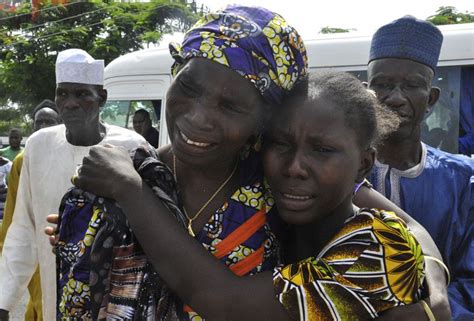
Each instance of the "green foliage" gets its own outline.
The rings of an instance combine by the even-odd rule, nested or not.
[[[29,1],[17,8],[16,12],[9,13],[0,18],[0,110],[15,108],[17,117],[15,127],[23,120],[21,116],[31,112],[37,103],[47,98],[54,100],[55,80],[54,64],[58,52],[70,48],[82,48],[97,58],[104,59],[106,64],[119,56],[129,52],[141,49],[146,45],[159,43],[163,34],[187,30],[198,17],[194,3],[189,3],[185,0],[152,0],[148,2],[125,3],[113,1],[92,0],[74,2],[63,5],[44,4],[36,19],[32,19]],[[0,134],[4,132],[0,123]],[[0,118],[4,122],[3,113]]]
[[[463,13],[458,11],[455,7],[449,6],[442,6],[437,10],[435,15],[429,16],[426,20],[436,25],[458,24],[474,22],[474,12],[465,12]]]
[[[0,105],[0,130],[1,136],[6,136],[11,128],[21,128],[23,133],[27,135],[31,133],[32,129],[29,125],[22,113],[18,108],[14,108],[2,107]]]
[[[326,34],[341,33],[345,33],[357,30],[355,29],[348,29],[333,27],[325,26],[327,27],[323,27],[319,32],[321,34]]]

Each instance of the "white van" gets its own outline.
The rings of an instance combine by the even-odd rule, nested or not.
[[[120,57],[109,63],[105,69],[104,80],[104,85],[108,92],[108,100],[101,112],[101,117],[105,122],[128,128],[132,128],[132,121],[133,113],[139,109],[144,109],[148,110],[151,116],[153,125],[159,128],[160,135],[159,144],[161,146],[168,143],[164,112],[166,104],[166,92],[172,81],[170,70],[173,61],[167,49],[147,49],[130,53]]]
[[[166,106],[166,91],[172,80],[170,69],[173,61],[167,49],[145,49],[125,55],[114,60],[105,69],[104,83],[109,95],[107,103],[102,112],[104,121],[126,127],[131,127],[131,119],[135,110],[144,108],[150,111],[155,125],[160,127],[160,146],[168,142],[164,113]],[[474,101],[470,101],[470,112],[461,112],[461,97],[463,90],[472,90],[474,83],[466,83],[467,79],[474,79],[474,23],[463,24],[440,26],[444,39],[434,83],[441,88],[442,95],[434,110],[426,119],[422,134],[425,141],[434,146],[450,152],[456,153],[458,149],[458,137],[460,132],[460,115],[474,115]],[[315,39],[305,41],[308,53],[309,71],[330,69],[351,72],[365,82],[371,36],[354,33],[344,33],[341,34],[320,35]],[[470,123],[474,129],[474,119],[465,119],[461,118],[461,122]]]

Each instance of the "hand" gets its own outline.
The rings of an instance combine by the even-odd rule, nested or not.
[[[88,156],[84,157],[82,165],[79,170],[77,177],[74,181],[75,186],[98,195],[115,199],[123,192],[126,192],[128,184],[133,183],[137,183],[141,184],[141,178],[135,170],[131,159],[127,151],[123,148],[109,145],[91,147]]]
[[[9,311],[2,309],[0,309],[0,321],[8,321],[9,319]]]
[[[47,222],[53,224],[53,226],[49,226],[45,227],[44,232],[48,236],[50,244],[53,248],[53,252],[56,245],[58,241],[59,236],[58,235],[58,228],[57,223],[58,225],[59,215],[57,214],[51,214],[47,216]]]

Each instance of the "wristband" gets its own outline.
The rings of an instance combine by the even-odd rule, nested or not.
[[[421,303],[426,314],[429,320],[430,321],[436,321],[436,319],[428,304],[423,300],[421,300],[420,303]]]
[[[440,265],[444,270],[446,272],[447,282],[447,287],[450,283],[450,279],[451,279],[449,270],[448,268],[443,261],[435,257],[426,255],[425,254],[424,258],[427,259],[434,261]]]

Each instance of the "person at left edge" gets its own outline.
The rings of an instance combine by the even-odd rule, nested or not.
[[[6,179],[10,171],[12,166],[12,162],[7,158],[0,156],[0,219],[4,218],[3,217],[3,212],[6,199],[7,191],[7,179]]]
[[[11,170],[8,177],[8,191],[4,211],[3,221],[0,230],[0,253],[1,253],[7,232],[11,224],[16,203],[16,199],[23,160],[23,150],[13,159]],[[59,112],[54,102],[47,98],[35,107],[31,115],[33,120],[33,133],[43,128],[57,125],[61,123]],[[28,290],[30,298],[26,308],[24,319],[28,321],[42,321],[42,304],[41,285],[38,268],[37,268],[28,285]]]
[[[10,160],[11,161],[13,161],[16,156],[24,149],[21,146],[22,134],[20,129],[18,128],[12,128],[9,132],[9,137],[8,135],[9,142],[9,146],[8,146],[4,148],[0,149],[0,156],[2,156]]]
[[[13,221],[7,234],[3,249],[3,259],[0,265],[0,320],[8,320],[8,313],[20,299],[26,289],[28,283],[39,263],[43,300],[43,320],[55,320],[56,291],[55,276],[55,259],[48,242],[43,235],[44,222],[47,215],[56,211],[64,191],[72,186],[71,178],[87,153],[91,146],[107,144],[117,145],[130,150],[147,143],[141,136],[129,130],[100,122],[99,109],[107,100],[107,93],[103,86],[104,60],[96,60],[86,52],[80,49],[69,49],[59,53],[56,62],[56,104],[64,124],[44,129],[33,134],[29,139],[26,145]]]

